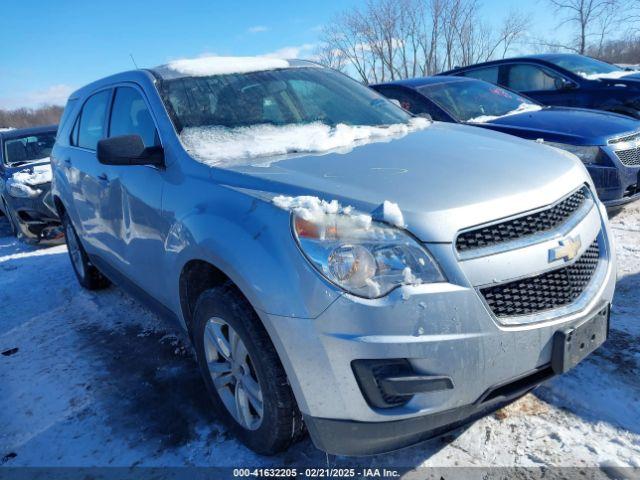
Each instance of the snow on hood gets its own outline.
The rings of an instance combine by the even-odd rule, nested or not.
[[[205,57],[188,59],[181,59],[173,61],[168,64],[168,68],[184,75],[197,76],[205,76],[246,73],[253,72],[270,70],[289,67],[289,62],[283,59],[260,57],[235,57],[209,56]]]
[[[261,157],[270,157],[295,153],[317,153],[379,141],[386,141],[406,135],[410,132],[426,128],[431,122],[423,118],[411,118],[408,124],[395,124],[384,127],[376,126],[351,126],[344,124],[339,124],[334,127],[318,122],[307,124],[278,126],[263,124],[246,127],[230,128],[215,126],[185,128],[180,135],[185,148],[198,160],[211,166],[226,167],[246,165],[257,166],[267,166],[274,162],[273,158],[257,159]]]
[[[32,185],[38,185],[51,182],[52,178],[52,174],[51,165],[48,163],[43,165],[39,165],[14,173],[11,178],[12,181],[19,184]],[[47,157],[41,160],[49,160]]]
[[[496,119],[518,114],[534,111],[538,111],[542,109],[542,107],[538,105],[529,103],[522,103],[515,109],[503,115],[492,116],[490,115],[484,115],[480,116],[467,120],[468,123],[484,123],[489,122]]]
[[[578,75],[584,78],[589,80],[610,79],[618,79],[630,75],[636,74],[639,72],[635,71],[619,70],[621,71],[617,71],[606,73],[602,73],[588,74],[584,72],[578,72]]]

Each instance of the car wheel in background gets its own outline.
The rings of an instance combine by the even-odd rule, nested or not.
[[[81,286],[89,290],[96,290],[108,287],[110,284],[109,280],[91,263],[67,214],[63,213],[62,219],[67,247],[72,266],[78,280]]]
[[[304,434],[303,421],[285,373],[275,349],[257,314],[235,286],[229,284],[202,292],[197,302],[194,313],[193,337],[199,366],[208,390],[219,416],[230,430],[248,447],[260,454],[272,455],[284,450]]]

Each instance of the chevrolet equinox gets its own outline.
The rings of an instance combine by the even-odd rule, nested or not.
[[[78,89],[68,100],[52,155],[54,202],[64,225],[70,260],[81,286],[96,290],[114,282],[157,311],[178,321],[189,335],[211,400],[222,421],[250,448],[265,455],[281,451],[308,431],[316,446],[330,453],[350,455],[372,454],[400,448],[434,436],[515,400],[546,379],[569,370],[606,339],[615,279],[615,262],[606,212],[582,163],[572,154],[501,133],[414,116],[348,77],[310,62],[263,58],[205,57],[114,75]]]

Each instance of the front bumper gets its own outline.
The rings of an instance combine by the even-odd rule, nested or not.
[[[371,454],[403,447],[438,434],[509,402],[549,377],[554,335],[558,330],[576,327],[611,303],[615,284],[615,259],[606,222],[599,223],[603,212],[597,206],[579,227],[586,248],[597,228],[608,253],[593,289],[570,309],[559,309],[527,323],[506,323],[494,318],[474,286],[517,276],[528,267],[518,257],[523,257],[527,262],[541,256],[546,260],[548,245],[543,243],[529,247],[521,252],[506,252],[500,264],[492,263],[492,256],[465,262],[458,260],[451,244],[432,244],[428,247],[445,272],[450,283],[428,284],[401,288],[380,299],[368,300],[343,294],[316,319],[307,319],[261,314],[283,362],[300,408],[307,420],[311,437],[319,448],[337,454]],[[450,378],[453,387],[416,394],[407,403],[389,408],[378,408],[367,400],[352,367],[354,361],[368,359],[406,359],[417,376]],[[522,378],[529,379],[518,388],[487,399],[487,392]]]
[[[43,191],[40,195],[34,198],[21,198],[13,197],[5,193],[5,201],[9,211],[8,214],[12,217],[21,237],[33,242],[48,243],[59,243],[63,241],[61,234],[61,223],[54,210],[51,198],[50,185],[43,187],[38,187]]]

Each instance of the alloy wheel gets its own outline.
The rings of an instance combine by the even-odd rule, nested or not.
[[[204,347],[206,359],[210,375],[217,392],[224,405],[236,421],[244,428],[250,430],[257,430],[262,423],[264,413],[263,394],[249,353],[244,343],[236,331],[221,318],[213,317],[207,321],[204,331]]]

